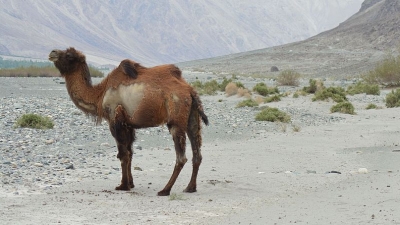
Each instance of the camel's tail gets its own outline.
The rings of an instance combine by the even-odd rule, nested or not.
[[[192,101],[192,107],[193,109],[197,109],[198,113],[199,113],[201,118],[203,122],[207,125],[209,124],[208,118],[205,114],[203,108],[202,103],[197,92],[193,90],[191,93]]]

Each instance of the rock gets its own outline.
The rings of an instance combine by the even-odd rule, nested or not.
[[[368,172],[369,171],[365,168],[359,168],[358,171],[358,173],[363,174],[367,174]]]
[[[270,69],[271,72],[278,72],[279,70],[277,66],[272,66]]]
[[[74,165],[72,164],[71,164],[67,166],[66,169],[74,169]]]
[[[142,171],[142,168],[136,166],[135,165],[134,170]]]
[[[39,167],[43,167],[43,164],[41,163],[34,163],[34,166]]]
[[[46,143],[44,144],[49,145],[54,143],[54,140],[53,139],[49,139],[44,142]]]

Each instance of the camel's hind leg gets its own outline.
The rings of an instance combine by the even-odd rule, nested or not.
[[[186,141],[186,136],[185,131],[179,128],[174,126],[175,127],[169,127],[170,133],[172,134],[174,142],[176,154],[176,162],[173,173],[169,181],[164,188],[164,189],[159,192],[158,193],[159,196],[166,196],[170,195],[170,193],[171,189],[180,173],[187,160],[185,153]]]
[[[121,169],[122,173],[121,184],[114,189],[119,190],[129,190],[134,187],[132,174],[131,173],[131,167],[132,153],[133,155],[132,148],[132,144],[135,139],[135,130],[130,126],[123,122],[124,117],[121,114],[122,107],[117,107],[116,112],[116,119],[110,125],[110,130],[117,143],[118,153],[117,157],[121,160]]]
[[[185,192],[190,192],[188,193],[196,192],[197,183],[196,183],[198,171],[201,163],[202,162],[201,147],[202,142],[201,131],[201,127],[200,118],[198,113],[197,110],[192,110],[192,111],[189,117],[188,128],[187,133],[190,141],[193,154],[192,162],[193,166],[192,174],[191,179],[187,187],[184,191]]]

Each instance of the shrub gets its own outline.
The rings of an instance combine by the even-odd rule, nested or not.
[[[378,85],[376,84],[370,84],[359,82],[357,84],[349,86],[347,89],[347,93],[351,95],[365,93],[368,95],[378,95],[380,94],[380,90]]]
[[[228,84],[232,82],[232,79],[228,79],[225,77],[223,77],[223,80],[219,86],[219,90],[223,92]]]
[[[266,96],[271,94],[275,94],[275,93],[279,94],[279,91],[277,87],[269,87],[264,83],[260,82],[262,83],[258,83],[253,87],[253,91],[254,91],[263,96]]]
[[[278,102],[282,100],[281,99],[279,95],[272,95],[274,96],[267,97],[265,100],[266,103],[274,102]]]
[[[193,86],[196,90],[196,91],[200,92],[200,91],[203,87],[203,83],[201,81],[197,80],[191,83],[192,88]]]
[[[238,87],[237,94],[240,98],[241,97],[250,98],[251,96],[251,94],[249,90],[241,87],[239,89]]]
[[[297,72],[293,70],[284,70],[279,74],[277,78],[277,82],[279,85],[286,86],[298,86],[299,84],[300,74]]]
[[[331,107],[330,111],[333,112],[331,113],[338,112],[348,114],[355,114],[354,109],[354,107],[350,102],[346,101],[342,101],[344,102],[339,102],[339,103]]]
[[[238,90],[238,88],[236,84],[232,82],[231,82],[227,84],[225,88],[225,92],[228,97],[233,95],[237,94]]]
[[[209,81],[205,83],[204,82],[203,89],[202,93],[204,94],[211,95],[217,94],[216,93],[219,89],[218,87],[219,85],[217,81],[216,80],[213,80]]]
[[[203,94],[210,95],[214,95],[219,90],[219,86],[217,81],[216,80],[212,80],[204,83],[204,85],[201,81],[197,80],[191,83],[191,84],[196,90],[200,95],[205,95]]]
[[[389,53],[382,61],[378,63],[376,67],[363,76],[364,81],[371,84],[378,84],[389,87],[396,87],[400,86],[400,55],[396,56],[396,57],[390,54]]]
[[[330,98],[334,101],[340,103],[338,102],[342,102],[347,101],[346,94],[344,89],[340,87],[328,87],[330,88],[323,89],[319,91],[316,92],[314,98],[312,99],[313,101],[322,100],[320,101],[326,100]]]
[[[236,105],[237,108],[244,107],[253,107],[258,106],[258,104],[255,100],[251,99],[246,99],[248,100],[244,100],[238,103],[237,107]]]
[[[236,82],[235,83],[238,88],[243,88],[244,89],[245,88],[244,84],[238,81]]]
[[[264,98],[260,96],[257,96],[253,99],[259,104],[264,103]]]
[[[291,118],[290,117],[287,113],[283,112],[276,108],[269,108],[271,107],[264,109],[260,112],[257,114],[255,119],[258,121],[266,121],[275,122],[277,121],[286,123],[290,122]]]
[[[309,81],[309,85],[311,86],[302,87],[304,88],[302,90],[306,93],[313,94],[320,90],[324,89],[325,88],[323,82],[319,80],[310,79]]]
[[[375,109],[378,107],[374,104],[370,103],[366,108],[367,110],[371,109]]]
[[[39,129],[51,129],[55,126],[54,125],[53,121],[49,118],[34,114],[23,114],[16,122],[15,127],[21,127]]]
[[[386,95],[386,105],[388,108],[399,107],[400,107],[400,89],[395,90],[397,91],[392,90],[392,92]]]

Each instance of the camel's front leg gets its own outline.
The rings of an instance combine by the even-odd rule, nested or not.
[[[121,162],[121,168],[122,176],[120,185],[116,187],[116,190],[129,190],[134,187],[133,180],[131,172],[132,148],[132,144],[135,139],[135,130],[129,125],[125,121],[125,115],[122,106],[118,106],[116,109],[116,113],[115,120],[110,123],[110,130],[117,143],[118,151],[117,159],[118,157]]]
[[[130,182],[131,180],[133,185],[133,183],[132,179],[130,176],[130,168],[129,170],[130,162],[130,158],[131,160],[130,154],[125,145],[119,144],[118,145],[118,153],[117,157],[120,159],[121,163],[121,169],[122,173],[121,184],[114,189],[119,190],[130,190],[131,187]]]

